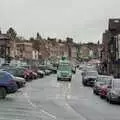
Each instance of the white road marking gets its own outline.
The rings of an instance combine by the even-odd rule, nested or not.
[[[30,96],[26,93],[28,92],[23,92],[23,96],[25,97],[27,101],[33,108],[37,109],[37,105],[33,103],[30,99]],[[56,116],[43,109],[42,110],[42,105],[40,105],[41,109],[40,112],[43,113],[48,116],[55,120],[57,119]]]

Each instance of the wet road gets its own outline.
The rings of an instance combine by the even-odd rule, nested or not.
[[[77,73],[73,76],[73,80],[70,82],[57,82],[56,77],[56,75],[52,75],[44,77],[43,79],[35,80],[27,84],[25,88],[23,88],[16,93],[12,95],[6,96],[8,97],[4,100],[0,100],[0,120],[120,120],[120,105],[111,105],[106,102],[106,101],[102,100],[97,96],[93,95],[92,90],[92,89],[87,87],[83,87],[81,81],[81,72],[77,70]]]

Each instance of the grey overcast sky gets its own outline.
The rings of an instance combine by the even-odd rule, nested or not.
[[[35,36],[36,32],[38,32],[45,38],[49,36],[64,39],[68,36],[73,38],[75,41],[80,42],[96,42],[97,40],[101,40],[101,38],[102,34],[107,27],[108,21],[108,19],[113,17],[118,18],[120,15],[120,0],[0,0],[0,25],[1,29],[5,32],[9,27],[13,27],[17,32],[20,35],[25,36],[23,37],[28,38],[31,36]]]

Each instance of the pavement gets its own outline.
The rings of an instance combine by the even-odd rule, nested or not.
[[[42,79],[34,80],[31,82],[27,83],[26,87],[21,89],[17,92],[14,94],[10,95],[9,94],[5,100],[0,100],[0,120],[120,120],[120,105],[113,105],[108,103],[104,100],[100,99],[99,96],[95,96],[92,91],[92,88],[86,87],[83,86],[81,82],[81,71],[77,70],[77,72],[73,77],[71,82],[63,82],[65,81],[59,82],[58,83],[56,75],[52,74],[54,75],[47,76]]]

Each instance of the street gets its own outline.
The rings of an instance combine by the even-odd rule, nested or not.
[[[92,88],[86,87],[83,86],[81,82],[81,73],[78,69],[75,75],[73,75],[73,78],[71,82],[62,82],[64,81],[58,82],[56,79],[56,75],[53,74],[37,80],[33,80],[32,82],[28,82],[26,86],[14,94],[10,95],[9,94],[5,100],[0,100],[0,120],[120,120],[120,105],[112,105],[108,103],[104,100],[100,99],[99,96],[95,96],[92,92]]]

